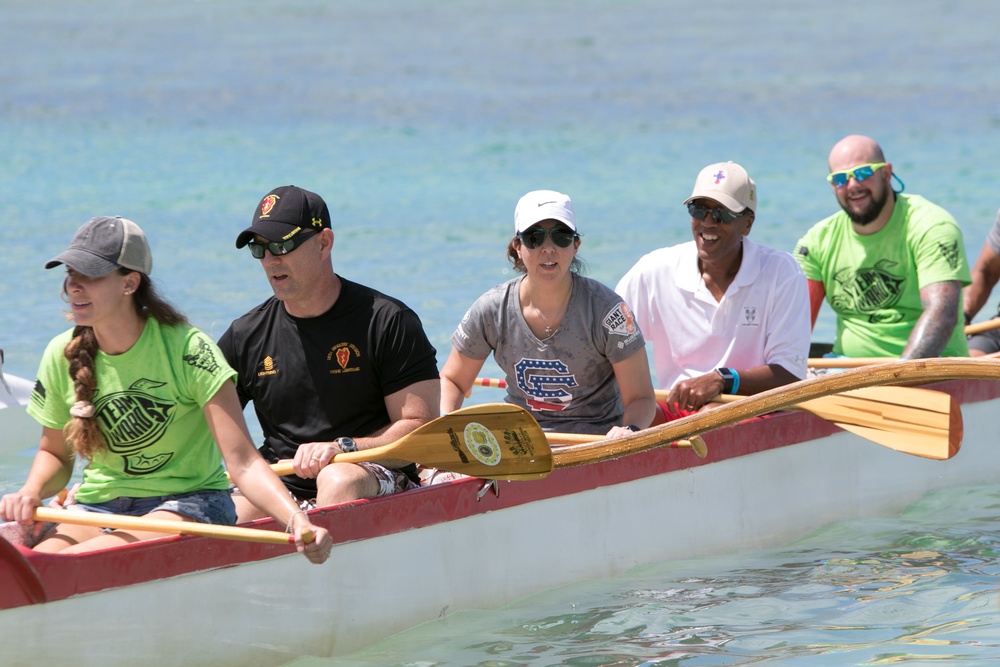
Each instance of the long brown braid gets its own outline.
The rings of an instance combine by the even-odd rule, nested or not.
[[[63,351],[69,363],[69,376],[73,380],[76,401],[91,403],[97,390],[95,367],[95,361],[99,347],[93,328],[88,326],[76,326],[72,338]],[[133,296],[133,302],[137,312],[143,319],[151,317],[166,326],[188,324],[187,319],[171,305],[159,296],[149,277],[139,272],[140,282]],[[96,453],[108,447],[95,419],[73,416],[64,429],[65,437],[81,457],[91,460]],[[134,271],[123,268],[118,272],[126,276]]]

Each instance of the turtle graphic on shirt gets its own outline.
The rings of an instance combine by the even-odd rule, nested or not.
[[[837,287],[830,304],[838,311],[855,312],[866,314],[871,323],[888,323],[897,321],[902,318],[903,314],[892,309],[899,300],[905,279],[892,274],[889,270],[899,263],[883,258],[871,267],[863,267],[859,269],[845,268],[834,274],[833,278]]]

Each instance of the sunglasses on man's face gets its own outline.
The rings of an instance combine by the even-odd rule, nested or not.
[[[575,232],[566,227],[557,226],[550,229],[538,228],[531,228],[523,232],[517,234],[517,238],[521,239],[527,248],[532,250],[537,248],[544,244],[547,235],[556,247],[563,248],[569,247],[577,237]]]
[[[718,224],[728,224],[743,216],[743,212],[735,213],[723,207],[709,209],[710,208],[692,203],[688,203],[687,208],[690,216],[696,220],[702,220],[707,216],[711,215],[712,219]]]
[[[887,163],[881,162],[863,164],[847,170],[839,171],[830,173],[827,177],[828,182],[839,188],[848,185],[851,176],[860,183],[873,176],[876,171],[885,167]]]
[[[286,255],[294,250],[303,243],[316,234],[316,232],[300,232],[284,242],[277,242],[259,243],[255,241],[250,241],[247,246],[255,259],[263,259],[265,255],[265,250],[270,250],[271,254],[275,256]]]

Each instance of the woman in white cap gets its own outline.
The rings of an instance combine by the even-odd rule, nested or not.
[[[611,438],[625,436],[650,425],[655,411],[655,400],[643,337],[624,301],[605,285],[580,275],[577,252],[581,242],[570,197],[550,190],[538,190],[522,196],[515,209],[515,234],[508,245],[507,256],[520,276],[490,290],[473,304],[452,336],[453,349],[441,372],[443,413],[459,408],[490,352],[506,374],[507,402],[527,408],[544,429],[560,432],[604,434]]]
[[[153,260],[144,234],[134,222],[120,217],[93,217],[78,230],[68,249],[44,265],[48,268],[66,265],[63,295],[76,326],[50,341],[41,362],[28,413],[44,427],[39,449],[23,488],[0,498],[0,519],[32,525],[34,509],[69,483],[77,454],[88,461],[71,510],[143,516],[151,519],[235,524],[236,515],[223,463],[246,496],[295,534],[297,547],[313,562],[325,561],[332,545],[326,530],[312,524],[252,445],[234,385],[234,373],[212,341],[157,295],[149,276]],[[48,530],[34,549],[47,552],[77,553],[115,546],[162,535],[139,530],[107,530],[63,522]],[[302,533],[311,530],[315,540],[304,545]]]

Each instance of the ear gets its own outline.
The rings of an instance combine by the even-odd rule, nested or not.
[[[135,293],[141,283],[141,275],[137,272],[131,272],[124,276],[124,295],[130,295]]]
[[[745,229],[742,236],[749,236],[753,223],[755,219],[755,212],[750,212],[747,220]]]
[[[321,246],[321,252],[325,252],[326,254],[330,254],[334,245],[335,239],[332,229],[328,228],[324,228],[320,232],[318,236]]]

